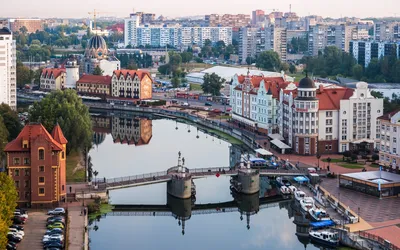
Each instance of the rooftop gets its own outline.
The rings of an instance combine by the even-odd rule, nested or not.
[[[12,34],[10,30],[8,28],[4,27],[5,28],[0,29],[0,35],[11,35]]]
[[[342,174],[342,176],[344,176],[356,179],[362,180],[367,182],[376,183],[386,184],[389,183],[400,183],[400,175],[384,171],[369,171],[367,172],[359,172],[346,174]]]
[[[86,83],[97,84],[101,84],[110,85],[111,83],[111,76],[107,76],[93,75],[84,75],[76,82],[79,83]]]

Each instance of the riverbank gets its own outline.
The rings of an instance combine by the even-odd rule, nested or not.
[[[82,164],[82,154],[76,151],[72,151],[67,155],[66,164],[66,175],[67,183],[77,183],[84,182],[85,178],[85,170],[83,165]]]

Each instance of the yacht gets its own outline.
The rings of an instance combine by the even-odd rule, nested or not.
[[[290,195],[291,193],[289,188],[285,186],[281,186],[280,189],[281,194],[284,195]]]
[[[300,202],[302,200],[306,197],[306,194],[302,191],[298,190],[294,192],[294,194],[296,201]]]
[[[323,221],[330,220],[330,218],[326,211],[324,209],[320,208],[319,208],[314,207],[309,210],[309,213],[313,220],[318,221]]]
[[[298,189],[294,186],[290,186],[288,187],[289,189],[291,194],[294,194],[297,190]]]
[[[309,210],[314,207],[314,199],[311,197],[304,197],[300,202],[301,209],[305,212],[308,213]]]
[[[287,179],[282,177],[277,177],[276,180],[278,185],[280,186],[284,186],[288,187],[291,186],[291,182]]]
[[[312,231],[309,233],[311,240],[311,241],[315,241],[315,242],[330,246],[339,246],[340,241],[339,240],[338,233],[336,232],[331,231],[327,230],[323,230],[321,231]]]

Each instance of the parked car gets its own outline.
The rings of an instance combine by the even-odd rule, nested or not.
[[[190,104],[186,102],[182,103],[182,106],[186,106],[186,107],[190,106]]]
[[[213,105],[209,102],[205,102],[205,106],[211,106]]]
[[[64,229],[64,224],[60,222],[54,222],[53,224],[47,225],[47,229],[51,229],[58,228]]]
[[[14,215],[16,216],[20,216],[26,218],[27,220],[29,216],[28,215],[26,211],[22,209],[17,209],[14,211]]]
[[[50,235],[45,235],[42,240],[43,244],[47,243],[45,242],[50,242],[54,241],[59,242],[63,244],[64,238],[64,236],[62,235],[54,235],[48,236]]]
[[[12,242],[8,242],[8,244],[6,246],[6,250],[16,250],[17,248],[17,246],[12,244],[9,244]]]
[[[222,110],[218,109],[213,109],[212,112],[217,113],[222,113]]]
[[[64,208],[56,208],[56,209],[48,211],[48,215],[64,215],[65,213],[65,212]]]
[[[14,216],[13,221],[14,224],[25,224],[25,223],[27,219],[23,217],[19,216]]]
[[[12,232],[22,236],[23,238],[25,236],[24,231],[20,231],[14,228],[9,228],[9,232]]]
[[[24,227],[19,225],[11,225],[10,228],[14,228],[20,231],[24,231]]]
[[[17,236],[12,233],[8,233],[7,235],[7,239],[12,242],[19,243],[22,239],[22,238]]]
[[[56,248],[61,249],[63,248],[63,244],[61,242],[53,241],[48,241],[50,242],[46,242],[44,245],[44,249],[52,248]]]
[[[49,220],[47,220],[46,226],[52,224],[56,222],[60,222],[65,225],[65,220],[62,218],[53,218]]]
[[[45,235],[49,235],[60,234],[64,234],[64,230],[60,228],[54,228],[50,230],[48,230],[46,231]]]

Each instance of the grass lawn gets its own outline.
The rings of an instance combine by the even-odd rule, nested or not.
[[[380,166],[380,165],[376,163],[373,163],[369,166],[375,168],[379,168]]]
[[[352,169],[360,169],[364,168],[364,165],[356,163],[338,163],[340,164],[336,164],[338,165],[345,168]]]
[[[202,88],[200,84],[197,84],[194,83],[190,84],[190,90],[195,91],[202,91]]]
[[[79,153],[75,151],[71,151],[69,155],[67,156],[66,169],[66,174],[67,182],[83,182],[85,177],[85,173],[84,169],[77,169],[74,174],[74,170],[78,164],[80,159]]]
[[[305,74],[299,73],[295,73],[297,74],[289,74],[289,76],[294,77],[294,81],[297,82],[299,82],[301,79],[305,77]]]
[[[337,159],[331,159],[331,163],[343,162],[343,159],[341,158]],[[322,159],[323,162],[328,162],[327,159]]]

